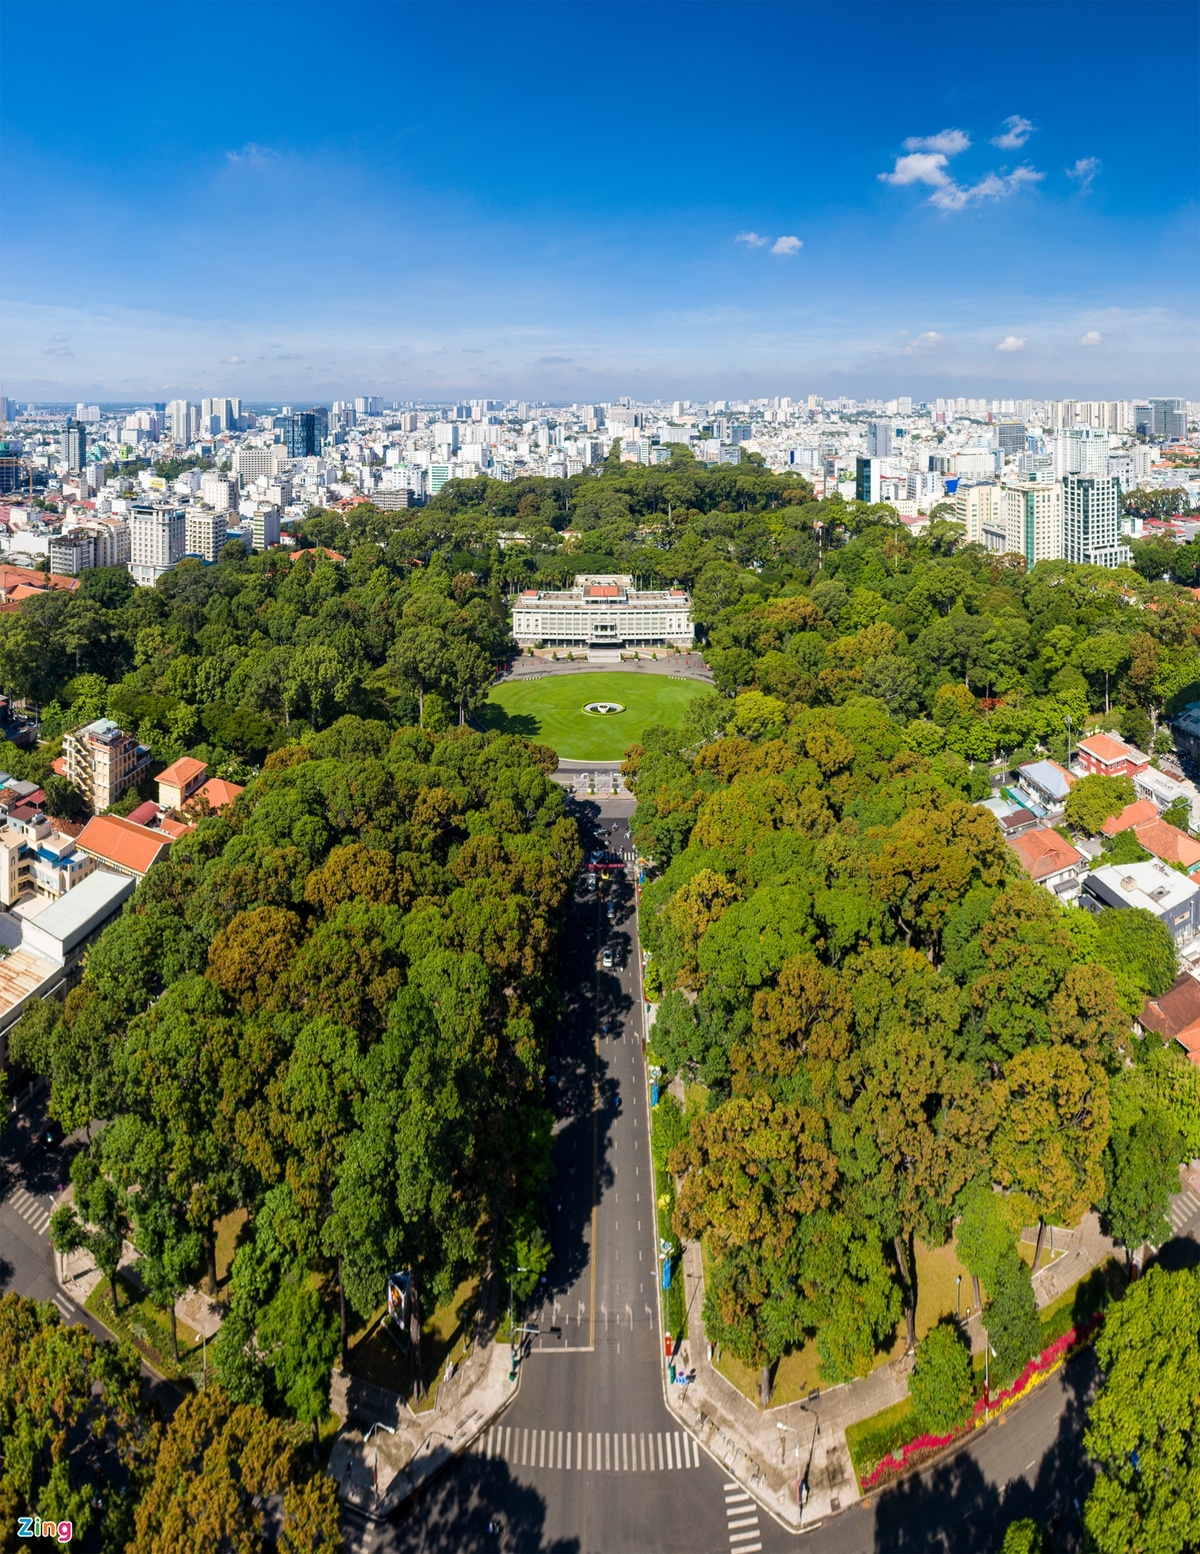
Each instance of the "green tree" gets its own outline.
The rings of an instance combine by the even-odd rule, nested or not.
[[[1070,825],[1090,836],[1098,834],[1108,819],[1121,813],[1124,808],[1135,801],[1136,794],[1131,778],[1090,775],[1076,781],[1068,793],[1064,808],[1065,818]]]
[[[956,1251],[972,1275],[975,1310],[981,1310],[982,1304],[980,1280],[990,1292],[995,1288],[997,1270],[1001,1262],[1015,1251],[1017,1237],[1023,1227],[1036,1213],[1033,1203],[1024,1193],[1003,1194],[995,1191],[989,1182],[980,1180],[971,1184],[959,1198],[960,1215],[956,1231]]]
[[[1021,1518],[1010,1523],[1006,1529],[1001,1554],[1051,1554],[1052,1545],[1047,1535],[1046,1530],[1031,1518]]]
[[[1013,1251],[1000,1259],[993,1274],[995,1285],[984,1314],[984,1322],[989,1341],[996,1355],[991,1372],[994,1384],[1001,1389],[1012,1384],[1029,1360],[1039,1353],[1042,1346],[1041,1331],[1029,1269]]]
[[[80,1152],[72,1162],[71,1177],[75,1192],[75,1204],[60,1204],[55,1209],[49,1229],[52,1244],[61,1256],[81,1248],[89,1251],[101,1273],[108,1279],[114,1312],[120,1309],[116,1278],[126,1238],[132,1233],[127,1195],[104,1171],[97,1145],[90,1149]]]
[[[314,1282],[300,1270],[288,1277],[259,1320],[256,1340],[274,1374],[277,1389],[287,1407],[300,1421],[311,1426],[314,1454],[316,1458],[319,1438],[318,1424],[328,1411],[330,1374],[340,1349],[338,1316],[326,1307]]]
[[[1130,643],[1127,637],[1117,632],[1102,631],[1085,639],[1076,652],[1076,661],[1086,674],[1104,674],[1104,698],[1106,715],[1110,709],[1110,677],[1130,660]]]
[[[956,1325],[946,1320],[931,1329],[919,1346],[915,1367],[909,1378],[909,1389],[918,1423],[922,1430],[941,1435],[950,1433],[967,1418],[974,1403],[975,1385],[970,1352]]]
[[[266,1547],[268,1503],[278,1498],[283,1513],[277,1547],[288,1554],[336,1554],[342,1548],[336,1487],[326,1475],[303,1470],[290,1428],[255,1405],[234,1405],[219,1385],[187,1398],[177,1410],[165,1434],[152,1478],[136,1513],[136,1547],[145,1554],[206,1554],[214,1548],[254,1550]]]
[[[1194,1268],[1171,1273],[1155,1265],[1112,1306],[1095,1342],[1103,1379],[1089,1411],[1084,1443],[1099,1472],[1084,1508],[1084,1522],[1090,1545],[1100,1554],[1181,1554],[1200,1546],[1200,1350],[1200,1274]]]
[[[1162,1108],[1154,1104],[1126,1131],[1113,1131],[1105,1157],[1106,1190],[1101,1203],[1112,1236],[1131,1252],[1146,1242],[1159,1244],[1171,1234],[1166,1214],[1170,1196],[1179,1190],[1179,1164],[1183,1156],[1183,1141]]]

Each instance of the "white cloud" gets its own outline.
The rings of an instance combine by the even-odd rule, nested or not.
[[[990,141],[992,145],[1001,149],[1019,149],[1023,147],[1035,128],[1031,121],[1020,115],[1011,115],[1004,121],[1005,127],[1004,132]]]
[[[746,231],[738,234],[734,241],[756,248],[766,246],[770,240],[754,231]]]
[[[947,162],[946,155],[934,152],[919,152],[896,158],[894,169],[891,173],[878,174],[878,180],[899,186],[920,183],[939,187],[953,184],[946,170]]]
[[[949,179],[930,196],[930,202],[942,210],[959,210],[973,204],[991,200],[1002,200],[1019,191],[1023,186],[1040,182],[1046,175],[1032,168],[1023,166],[1008,174],[989,173],[974,186],[962,186]]]
[[[231,164],[259,166],[279,160],[279,153],[269,147],[248,141],[240,150],[227,150],[226,157]]]
[[[1102,343],[1103,336],[1097,330],[1090,330],[1084,334],[1078,342],[1080,346],[1094,346]]]
[[[920,334],[905,347],[904,354],[909,356],[919,354],[924,351],[932,349],[943,343],[945,337],[937,331],[930,330]]]
[[[70,337],[69,333],[59,332],[53,335],[53,340],[57,343],[64,343],[69,341]]]
[[[1026,337],[1018,337],[1014,335],[1007,335],[996,347],[997,351],[1004,352],[1012,352],[1024,350],[1027,343]]]
[[[778,255],[795,255],[803,246],[802,240],[793,235],[781,235],[774,243],[771,248],[771,253]]]
[[[971,144],[968,134],[958,129],[946,129],[932,136],[924,137],[908,137],[904,143],[904,149],[909,152],[930,152],[953,156],[969,148]]]
[[[221,360],[223,364],[241,364],[244,359],[235,354]]]
[[[1101,168],[1101,161],[1093,156],[1077,160],[1073,167],[1066,170],[1068,176],[1079,184],[1081,190],[1088,190]]]

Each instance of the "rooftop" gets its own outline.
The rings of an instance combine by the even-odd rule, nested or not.
[[[1017,855],[1029,875],[1036,881],[1077,864],[1083,856],[1077,849],[1051,829],[1035,829],[1020,835],[1007,838],[1008,844]]]
[[[1088,878],[1103,884],[1129,906],[1145,909],[1157,916],[1188,901],[1200,891],[1200,886],[1195,881],[1158,860],[1123,865],[1104,865],[1094,870]]]
[[[184,756],[165,768],[158,776],[157,783],[182,787],[195,778],[203,775],[207,769],[207,764],[194,758]]]
[[[1049,759],[1042,759],[1034,762],[1027,763],[1018,768],[1021,775],[1034,786],[1046,792],[1056,799],[1064,800],[1076,779],[1056,762]]]
[[[1102,762],[1111,763],[1124,759],[1136,764],[1149,765],[1149,757],[1134,747],[1103,732],[1094,734],[1079,742],[1078,748],[1086,751]]]
[[[1178,863],[1190,871],[1200,864],[1200,844],[1184,832],[1160,818],[1136,826],[1135,834],[1140,844],[1157,857],[1168,863]]]
[[[1112,816],[1104,822],[1102,830],[1105,835],[1111,838],[1126,830],[1157,819],[1159,811],[1151,800],[1138,800],[1123,809],[1119,815]]]
[[[117,816],[103,815],[92,818],[78,838],[78,846],[100,858],[143,875],[170,844],[170,838],[159,831],[152,830]]]
[[[1200,1020],[1200,980],[1186,970],[1179,975],[1170,988],[1158,998],[1146,1000],[1139,1017],[1144,1027],[1155,1031],[1168,1040],[1190,1025]]]
[[[111,913],[115,906],[127,898],[136,886],[131,878],[97,869],[59,899],[53,902],[37,915],[36,923],[38,931],[62,942],[67,952],[84,937],[98,919]]]

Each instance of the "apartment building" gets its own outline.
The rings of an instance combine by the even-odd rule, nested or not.
[[[151,750],[123,732],[113,720],[101,719],[67,734],[63,740],[67,779],[76,787],[94,813],[99,813],[115,803],[129,787],[137,783],[150,764]]]

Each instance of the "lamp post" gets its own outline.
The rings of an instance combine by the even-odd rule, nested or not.
[[[989,1356],[995,1357],[995,1352],[990,1343],[990,1339],[985,1342],[985,1424],[990,1420],[990,1379]]]
[[[523,1273],[529,1271],[526,1267],[519,1267],[510,1274],[510,1292],[509,1315],[510,1337],[510,1382],[516,1382],[516,1354],[515,1331],[513,1323],[513,1293],[515,1273]]]
[[[785,1433],[793,1433],[796,1437],[796,1464],[797,1500],[798,1510],[802,1513],[803,1507],[799,1466],[800,1440],[799,1431],[793,1427],[778,1422],[776,1426],[778,1431]],[[781,1452],[786,1459],[786,1441],[781,1444]]]
[[[962,1274],[956,1275],[956,1322],[961,1320],[961,1290]]]
[[[378,1448],[377,1433],[380,1428],[386,1430],[389,1434],[394,1436],[396,1432],[394,1428],[378,1421],[370,1427],[364,1440],[364,1448],[374,1434],[375,1442],[372,1475],[372,1484],[373,1496],[377,1501],[378,1459]]]

